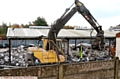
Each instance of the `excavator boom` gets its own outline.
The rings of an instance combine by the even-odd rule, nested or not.
[[[71,18],[77,11],[77,7],[73,7],[75,8],[72,8],[70,12],[67,14],[66,13],[68,12],[64,11],[66,12],[60,17],[62,18],[60,18],[52,25],[50,30],[48,34],[48,39],[54,41],[56,44],[56,38],[59,32],[63,27]],[[54,46],[51,44],[50,44],[51,46],[50,47]]]
[[[76,12],[80,13],[87,21],[96,31],[97,32],[96,39],[94,42],[93,47],[99,49],[100,47],[100,50],[102,45],[103,47],[104,42],[103,40],[104,36],[104,31],[102,30],[102,26],[100,26],[96,19],[93,17],[89,10],[85,7],[83,3],[78,0],[75,0],[75,7],[72,8],[69,13],[66,12],[68,12],[70,8],[66,9],[65,13],[53,24],[48,34],[48,39],[51,40],[56,43],[56,38],[59,32],[63,27],[71,18]],[[51,47],[54,45],[50,44],[50,48]]]

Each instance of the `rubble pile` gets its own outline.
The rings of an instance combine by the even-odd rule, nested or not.
[[[82,45],[81,44],[82,48],[82,57],[80,57],[80,53],[81,49],[80,50],[80,45],[76,47],[78,49],[74,50],[74,48],[73,50],[74,46],[69,48],[70,49],[69,53],[72,61],[78,62],[81,61],[90,61],[103,60],[108,60],[112,59],[111,55],[109,51],[109,47],[108,46],[104,46],[106,47],[102,50],[96,50],[92,49],[90,45],[89,46],[87,45],[88,46]]]
[[[25,61],[26,57],[27,56],[25,56],[27,52],[27,48],[26,50],[22,44],[21,46],[20,46],[16,48],[12,48],[11,51],[11,65],[16,66],[26,66],[27,64],[26,59]],[[0,65],[9,65],[10,61],[9,63],[9,50],[8,50],[6,51],[5,51],[1,53],[0,54]]]

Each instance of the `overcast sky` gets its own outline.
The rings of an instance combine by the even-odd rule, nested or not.
[[[0,24],[2,24],[2,22],[9,23],[11,22],[13,25],[13,23],[24,24],[28,24],[28,22],[32,22],[33,21],[38,17],[44,17],[49,25],[59,18],[64,12],[66,8],[70,7],[70,5],[74,3],[74,0],[0,0],[0,11],[1,9],[0,16]],[[93,15],[95,17],[99,24],[103,26],[103,29],[107,29],[111,26],[115,26],[119,24],[120,24],[120,0],[79,0],[84,3],[84,4],[89,10]],[[79,26],[87,26],[88,28],[92,27],[90,25],[80,14],[76,13],[67,23],[66,25]]]

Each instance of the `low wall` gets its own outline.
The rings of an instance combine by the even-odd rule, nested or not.
[[[44,78],[42,79],[46,78],[47,79],[48,78],[49,79],[49,77],[53,77],[53,79],[57,79],[56,78],[58,74],[57,71],[58,73],[58,65],[55,65],[51,66],[40,66],[36,67],[32,66],[34,67],[20,68],[6,69],[4,69],[0,70],[0,76],[34,76],[41,77],[41,79]]]
[[[0,70],[0,76],[37,76],[38,78],[39,79],[114,79],[115,75],[114,76],[115,70],[115,60],[108,60],[104,61],[95,61],[80,63],[63,64],[58,64],[50,66],[51,65],[43,66],[34,67],[20,68],[8,69],[4,69]],[[119,75],[120,77],[120,72]]]
[[[63,68],[64,72],[63,70],[64,78],[65,79],[73,79],[71,78],[78,79],[104,79],[113,78],[114,76],[114,61],[110,60],[111,61],[104,61],[92,62],[80,63],[74,64],[64,65]]]

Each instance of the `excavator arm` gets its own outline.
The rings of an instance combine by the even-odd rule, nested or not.
[[[78,13],[79,13],[86,19],[91,26],[95,29],[97,33],[96,38],[92,43],[92,48],[102,50],[102,49],[104,46],[104,30],[103,32],[102,27],[92,15],[89,10],[85,7],[83,3],[77,0],[75,0],[76,7],[78,7],[78,11],[77,9]]]
[[[54,41],[52,42],[56,43],[56,38],[59,32],[63,27],[71,18],[76,12],[80,13],[88,22],[96,31],[97,33],[96,38],[94,42],[95,43],[92,43],[93,48],[100,49],[101,49],[104,44],[103,37],[104,39],[104,31],[102,30],[102,26],[100,26],[96,19],[93,17],[89,10],[85,7],[83,3],[77,0],[75,0],[75,5],[77,5],[70,10],[70,8],[66,9],[65,13],[53,24],[48,34],[48,39]],[[51,47],[54,45],[50,44],[50,48]],[[70,12],[67,11],[71,10],[70,11]]]
[[[48,35],[48,39],[54,41],[52,42],[56,43],[56,38],[59,32],[63,27],[71,18],[77,11],[77,7],[73,7],[75,8],[72,8],[70,12],[67,14],[66,14],[70,9],[71,8],[67,8],[64,14],[52,25],[51,24],[51,29],[49,31]],[[50,47],[51,50],[53,45],[51,44],[50,44],[51,49]]]

